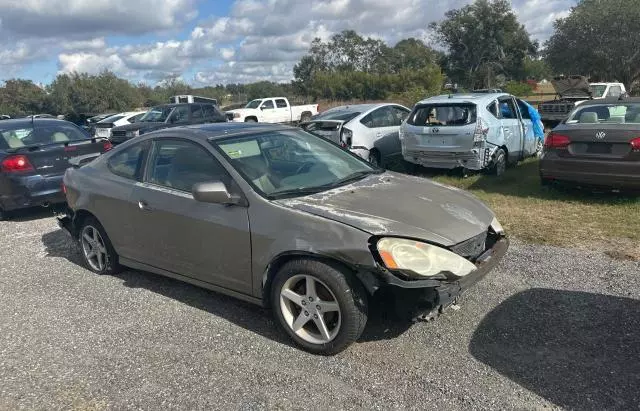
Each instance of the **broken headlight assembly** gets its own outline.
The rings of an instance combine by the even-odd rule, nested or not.
[[[418,241],[406,239],[386,237],[381,239],[376,243],[376,247],[381,260],[386,268],[392,270],[396,270],[413,273],[413,277],[419,278],[435,276],[444,273],[449,273],[456,277],[464,277],[478,268],[472,263],[466,259],[452,252],[440,247]]]

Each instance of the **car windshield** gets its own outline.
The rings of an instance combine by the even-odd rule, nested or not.
[[[302,196],[328,190],[364,178],[368,175],[385,172],[373,167],[368,163],[345,150],[323,139],[300,130],[282,130],[248,136],[243,136],[212,140],[212,144],[226,157],[234,168],[260,193],[271,199]]]
[[[141,122],[165,122],[170,115],[174,108],[173,106],[159,106],[151,109],[138,121]]]
[[[246,108],[253,109],[258,108],[262,101],[263,100],[257,99],[259,100],[254,100],[249,102],[245,107]]]
[[[607,85],[590,85],[589,88],[593,98],[599,98],[603,96],[606,90]]]
[[[347,122],[351,120],[361,114],[361,111],[356,110],[340,109],[334,109],[325,112],[315,117],[316,120],[338,120]]]
[[[582,107],[579,106],[569,117],[566,124],[600,124],[604,123],[611,124],[640,124],[640,103],[620,103],[618,104],[605,104],[589,105]]]

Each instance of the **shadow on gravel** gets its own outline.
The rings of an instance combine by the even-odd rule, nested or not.
[[[529,390],[564,408],[575,409],[636,409],[640,403],[640,300],[596,294],[546,289],[532,289],[515,295],[504,302],[487,315],[480,324],[473,336],[469,349],[473,356]]]
[[[8,222],[26,222],[33,221],[41,219],[53,217],[55,214],[55,212],[61,210],[64,206],[52,206],[47,208],[43,207],[34,207],[12,211],[9,215]]]
[[[287,336],[279,330],[269,310],[222,294],[169,278],[143,271],[128,270],[114,276],[123,281],[124,286],[132,288],[142,288],[175,300],[225,319],[243,328],[274,341],[291,346],[294,346]],[[397,337],[410,327],[409,323],[399,322],[395,315],[389,313],[384,308],[387,301],[383,300],[372,305],[367,325],[359,342],[384,340]],[[63,258],[85,269],[80,249],[63,230],[57,230],[43,234],[41,240],[46,248],[47,256]],[[87,270],[87,275],[94,275]]]

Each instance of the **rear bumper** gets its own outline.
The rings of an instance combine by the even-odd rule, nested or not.
[[[62,184],[63,174],[47,176],[38,175],[33,176],[7,176],[0,195],[0,204],[5,211],[9,211],[43,205],[65,203],[66,199],[62,191]]]
[[[482,147],[475,148],[470,151],[458,152],[432,151],[418,150],[402,150],[403,157],[406,161],[429,168],[452,169],[462,167],[472,170],[480,170],[484,169],[490,165],[492,161],[492,157],[495,152],[495,147]]]
[[[605,161],[564,159],[556,156],[552,157],[543,155],[540,162],[540,177],[544,180],[571,183],[584,186],[618,189],[640,190],[640,162],[628,161]]]

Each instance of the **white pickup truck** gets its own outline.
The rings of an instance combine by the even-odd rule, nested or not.
[[[225,113],[229,121],[238,122],[254,122],[277,123],[296,123],[309,121],[313,115],[318,114],[318,104],[303,105],[291,106],[288,99],[284,97],[271,97],[260,99],[252,100],[243,108],[227,111]]]

